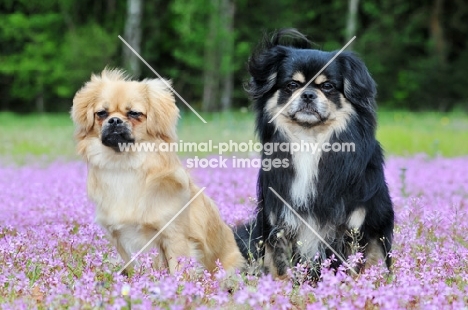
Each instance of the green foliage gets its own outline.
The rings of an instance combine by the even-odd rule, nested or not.
[[[209,1],[193,1],[189,2],[181,0],[173,0],[170,5],[170,9],[173,16],[171,22],[171,26],[178,37],[182,39],[177,46],[172,47],[172,52],[175,59],[190,68],[198,70],[202,69],[204,64],[203,60],[204,44],[206,44],[207,30],[207,21],[214,10]]]
[[[413,1],[398,0],[394,1],[362,1],[361,12],[362,23],[360,33],[356,42],[356,50],[361,53],[375,79],[379,85],[379,104],[391,108],[407,108],[416,110],[433,109],[445,111],[450,110],[457,106],[466,106],[466,100],[468,93],[467,83],[468,79],[463,73],[462,64],[468,65],[467,41],[468,27],[463,28],[464,37],[453,37],[453,29],[461,26],[461,23],[455,22],[450,17],[449,12],[457,12],[457,16],[468,14],[468,5],[461,1],[445,1],[439,19],[434,19],[434,7],[435,1]],[[431,29],[438,23],[441,27],[443,42],[436,43]],[[437,44],[444,44],[445,55],[436,48]]]
[[[116,31],[107,31],[95,21],[86,22],[76,25],[67,11],[74,11],[73,1],[64,1],[59,6],[52,2],[45,1],[48,5],[39,6],[34,3],[23,2],[23,11],[16,10],[9,14],[4,14],[0,26],[0,39],[5,47],[0,54],[0,76],[9,81],[8,94],[7,100],[15,100],[22,105],[11,108],[20,112],[34,110],[34,102],[41,97],[45,102],[45,109],[51,111],[65,111],[70,108],[73,95],[90,76],[91,72],[100,72],[105,65],[116,65],[115,56],[119,44]],[[59,99],[66,99],[70,103],[62,105]]]
[[[203,86],[203,81],[202,74],[204,66],[204,50],[207,43],[208,28],[207,24],[214,9],[208,0],[196,1],[172,0],[168,8],[172,16],[170,23],[170,27],[177,38],[180,38],[177,44],[172,44],[170,51],[172,57],[178,64],[178,70],[167,70],[172,73],[170,78],[174,80],[176,87],[186,87],[192,89],[189,91],[185,91],[184,98],[186,95],[191,102],[196,98],[201,98]],[[200,106],[195,103],[192,103],[198,108]]]
[[[7,75],[11,75],[15,77],[14,82],[11,86],[11,95],[17,98],[29,100],[33,98],[39,93],[44,91],[44,87],[52,82],[48,74],[54,69],[54,59],[58,53],[58,43],[55,37],[58,33],[49,31],[49,29],[57,29],[61,28],[61,19],[59,15],[54,13],[39,15],[27,16],[22,13],[13,13],[4,16],[0,34],[3,39],[9,43],[6,53],[2,53],[1,60],[0,72]]]
[[[96,24],[89,24],[81,27],[75,31],[66,33],[60,48],[60,57],[51,75],[55,82],[52,84],[54,94],[62,98],[71,98],[79,87],[88,80],[92,72],[97,73],[103,69],[101,65],[112,66],[118,65],[112,59],[116,53],[118,46],[115,42],[118,34],[106,32],[103,28]],[[99,49],[89,47],[100,46]]]
[[[223,87],[221,78],[232,73],[234,81],[233,100],[236,107],[248,106],[248,101],[241,85],[247,80],[246,61],[264,32],[285,27],[294,27],[307,34],[320,50],[338,50],[346,41],[345,34],[348,5],[347,1],[286,1],[206,0],[194,1],[173,0],[167,1],[144,2],[142,25],[142,56],[163,76],[172,79],[176,90],[198,109],[202,100],[205,72],[215,70],[219,79],[219,92]],[[0,40],[2,48],[0,52],[0,110],[33,111],[38,109],[42,99],[46,111],[67,111],[73,95],[93,72],[98,72],[106,66],[122,66],[121,53],[124,47],[117,36],[122,35],[125,23],[127,1],[101,1],[83,0],[45,1],[5,0],[0,5]],[[444,0],[439,15],[434,13],[437,0],[423,1],[390,0],[361,1],[358,9],[356,39],[351,48],[361,55],[379,86],[379,105],[391,108],[450,110],[458,106],[465,106],[468,95],[468,79],[464,71],[468,66],[468,27],[465,21],[468,14],[468,2]],[[226,2],[235,4],[234,29],[228,32],[224,27]],[[142,77],[154,77],[150,69],[143,67]],[[217,30],[213,36],[210,29]]]

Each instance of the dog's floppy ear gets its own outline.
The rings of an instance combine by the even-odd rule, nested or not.
[[[248,62],[248,68],[251,78],[245,88],[247,92],[253,99],[257,99],[261,97],[271,90],[276,83],[278,67],[281,61],[286,55],[285,50],[278,46],[276,46],[252,55]]]
[[[94,109],[93,104],[97,99],[102,82],[101,77],[97,76],[93,74],[90,81],[87,82],[75,95],[73,99],[73,105],[71,111],[71,117],[73,121],[76,125],[76,130],[75,135],[77,139],[83,139],[87,133],[91,131],[94,125]]]
[[[273,32],[271,35],[265,35],[256,51],[250,56],[248,63],[248,68],[251,78],[245,88],[249,95],[254,99],[258,99],[271,90],[274,85],[276,84],[277,72],[282,60],[287,54],[287,47],[292,47],[300,49],[304,49],[311,48],[312,44],[304,35],[295,29],[291,28]]]
[[[179,110],[176,106],[174,96],[170,87],[170,81],[159,79],[148,79],[141,82],[146,84],[146,88],[148,100],[147,123],[147,131],[149,135],[160,138],[168,142],[177,140],[176,129],[177,121],[179,117]]]
[[[302,49],[311,48],[312,44],[304,35],[295,29],[291,28],[273,32],[271,35],[265,34],[262,40],[257,48],[250,57],[248,63],[248,69],[252,79],[245,85],[245,89],[252,99],[257,99],[263,96],[275,86],[279,66],[282,60],[287,54],[287,47],[292,47]]]
[[[375,83],[362,60],[352,52],[343,52],[337,59],[340,65],[343,78],[344,95],[350,102],[358,106],[369,109],[370,108],[374,108],[376,92],[376,83]]]

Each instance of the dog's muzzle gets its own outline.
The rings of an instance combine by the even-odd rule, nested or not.
[[[123,121],[123,120],[117,117],[111,117],[103,127],[102,132],[102,138],[101,138],[103,145],[113,148],[116,152],[120,152],[119,144],[124,144],[133,143],[134,139],[131,134],[131,130],[128,127]]]
[[[301,94],[300,98],[300,102],[297,107],[297,109],[294,113],[302,113],[308,115],[314,115],[318,120],[322,121],[323,119],[322,114],[319,107],[319,103],[317,101],[317,95],[314,91],[310,91],[306,90]]]

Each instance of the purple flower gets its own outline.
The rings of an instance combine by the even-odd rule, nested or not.
[[[385,171],[395,209],[397,220],[394,237],[394,247],[389,254],[394,259],[393,274],[389,276],[384,266],[372,266],[356,279],[351,278],[344,267],[336,271],[328,269],[333,258],[323,263],[321,281],[317,283],[297,283],[273,280],[271,276],[227,275],[221,265],[212,275],[193,259],[179,258],[180,270],[174,275],[169,275],[166,270],[154,270],[151,264],[158,251],[150,251],[139,258],[140,266],[131,278],[116,274],[123,262],[98,225],[94,223],[94,207],[86,195],[86,165],[82,163],[54,163],[47,166],[33,165],[18,167],[0,166],[0,286],[3,308],[23,309],[32,308],[111,308],[120,309],[129,305],[136,309],[161,308],[187,308],[214,309],[234,307],[250,307],[256,309],[289,309],[293,308],[322,309],[335,308],[344,309],[367,308],[398,309],[415,308],[463,308],[468,302],[468,253],[466,234],[468,228],[468,158],[428,158],[422,155],[409,158],[389,158]],[[256,169],[193,169],[191,173],[199,186],[207,186],[206,193],[215,200],[225,221],[230,224],[242,222],[252,217],[255,204]],[[301,264],[290,270],[289,275],[298,279],[306,279],[306,268]],[[347,258],[350,265],[359,264],[364,260],[361,252]],[[122,294],[124,287],[130,287],[128,294]],[[404,178],[400,177],[402,168],[406,168]]]

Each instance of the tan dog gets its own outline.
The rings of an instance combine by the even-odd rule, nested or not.
[[[181,164],[176,154],[172,152],[151,152],[121,151],[122,143],[153,143],[156,147],[162,143],[177,142],[176,127],[179,114],[173,95],[166,83],[160,79],[146,80],[140,82],[129,80],[122,71],[105,69],[100,76],[92,75],[91,80],[75,94],[71,114],[76,127],[76,138],[78,142],[78,152],[88,161],[88,194],[96,204],[97,220],[106,230],[122,258],[127,262],[175,216],[200,190],[193,182]],[[202,193],[156,238],[149,248],[157,248],[160,254],[155,257],[154,264],[156,268],[168,267],[171,273],[177,270],[177,257],[194,257],[210,271],[215,270],[217,258],[226,270],[230,271],[243,266],[244,260],[236,244],[231,229],[223,222],[213,201]]]

